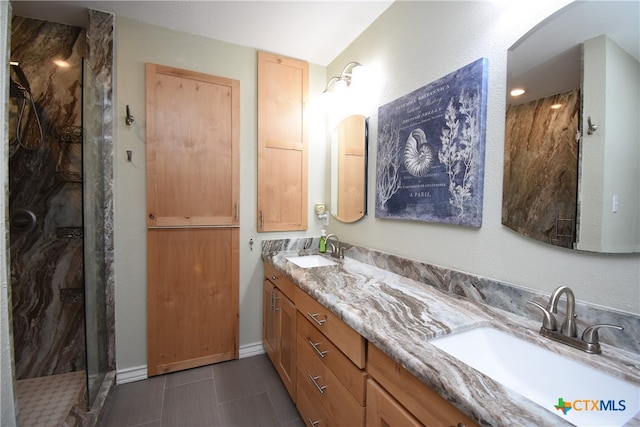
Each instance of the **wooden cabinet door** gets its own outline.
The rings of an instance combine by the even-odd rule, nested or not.
[[[239,81],[152,64],[147,64],[147,223],[148,227],[203,226],[223,225],[232,226],[239,224]]]
[[[308,95],[308,63],[264,52],[258,52],[258,218],[257,231],[274,231],[307,230],[307,179],[307,130],[305,109]]]
[[[239,204],[239,81],[147,63],[146,79],[147,122],[146,126],[147,176],[147,298],[148,372],[150,376],[238,358]]]
[[[277,365],[277,339],[276,322],[274,306],[275,300],[275,287],[270,281],[265,279],[263,287],[263,345],[267,354],[274,365]]]
[[[148,260],[148,376],[156,375],[238,358],[238,294],[237,290],[238,276],[239,228],[176,229],[150,229],[147,234],[148,244],[147,254]]]
[[[276,301],[275,305],[278,331],[278,339],[279,355],[277,365],[278,372],[294,403],[296,399],[295,387],[296,363],[296,318],[297,314],[295,305],[282,293],[276,289]]]
[[[423,426],[413,416],[375,382],[370,379],[367,382],[367,392],[366,427],[405,427],[412,426],[416,427]]]

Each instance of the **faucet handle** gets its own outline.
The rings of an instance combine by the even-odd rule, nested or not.
[[[607,328],[616,329],[621,331],[625,328],[617,325],[605,324],[597,324],[587,327],[582,334],[582,340],[587,343],[592,344],[599,344],[599,339],[598,330],[602,328]]]
[[[528,303],[538,308],[542,311],[544,316],[543,321],[543,328],[553,331],[557,330],[556,321],[555,317],[550,310],[549,310],[538,303],[534,301],[528,301]]]

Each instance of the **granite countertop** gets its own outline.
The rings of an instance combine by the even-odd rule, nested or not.
[[[372,343],[445,398],[482,425],[505,426],[547,426],[572,425],[565,420],[463,363],[429,343],[430,339],[480,326],[491,326],[539,345],[557,353],[595,367],[602,371],[635,384],[640,384],[640,355],[603,344],[603,354],[591,355],[540,336],[538,332],[541,324],[509,312],[464,298],[450,295],[424,284],[348,257],[338,261],[338,265],[302,269],[285,258],[299,252],[285,251],[263,254],[263,259],[271,263],[302,289]],[[639,411],[627,425],[638,425],[640,420]]]

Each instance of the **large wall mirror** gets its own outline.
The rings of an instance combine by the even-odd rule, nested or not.
[[[640,1],[581,1],[571,3],[541,23],[515,43],[508,51],[508,70],[502,224],[526,236],[554,245],[580,250],[608,253],[640,253],[640,96],[639,28]],[[520,96],[512,96],[511,91],[516,88],[525,90]]]
[[[363,115],[352,115],[342,120],[332,131],[331,140],[331,196],[330,211],[337,220],[347,223],[355,222],[366,215],[367,203],[367,161],[368,139],[368,121]]]

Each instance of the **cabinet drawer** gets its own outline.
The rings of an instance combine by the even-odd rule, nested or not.
[[[434,426],[446,426],[462,424],[468,427],[477,426],[477,424],[436,392],[397,363],[369,342],[368,348],[367,371],[372,378],[385,389],[414,416],[425,425]]]
[[[280,289],[291,301],[294,301],[296,285],[289,279],[283,274],[278,271],[272,264],[268,262],[264,262],[264,276]]]
[[[304,353],[316,358],[326,365],[342,383],[353,396],[360,405],[364,406],[366,402],[365,398],[366,382],[367,374],[356,366],[326,337],[311,324],[304,315],[298,312],[297,325],[297,349],[298,353]]]
[[[344,426],[360,426],[364,425],[365,408],[358,403],[340,381],[322,361],[314,355],[309,347],[305,346],[298,355],[298,389],[303,388],[315,406],[319,405],[323,406],[325,411]]]
[[[363,337],[327,309],[299,288],[296,287],[295,303],[298,310],[314,326],[333,342],[337,348],[341,350],[358,368],[365,368],[365,341]]]
[[[306,388],[306,385],[303,383],[302,374],[298,369],[297,376],[298,380],[297,387],[297,397],[296,406],[300,414],[303,421],[307,427],[325,427],[338,426],[338,423],[335,422],[327,412],[322,405],[311,403],[316,401],[313,390]]]

